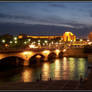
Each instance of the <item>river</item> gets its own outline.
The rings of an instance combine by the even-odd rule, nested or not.
[[[47,81],[50,77],[53,80],[79,80],[80,76],[80,75],[84,77],[85,78],[87,74],[85,73],[87,73],[87,69],[88,63],[87,58],[82,58],[68,57],[64,57],[61,59],[56,59],[52,62],[49,61],[41,63],[40,67],[39,65],[35,65],[28,67],[19,68],[6,70],[2,71],[0,71],[0,83],[5,82],[31,82],[36,80],[40,78],[40,74],[42,76],[42,80],[45,81]]]

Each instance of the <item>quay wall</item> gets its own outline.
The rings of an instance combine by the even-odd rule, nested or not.
[[[75,57],[88,57],[88,53],[85,53],[83,48],[69,48],[71,49],[67,49],[66,52],[64,52],[63,56],[70,57],[68,56],[72,57],[70,56]]]

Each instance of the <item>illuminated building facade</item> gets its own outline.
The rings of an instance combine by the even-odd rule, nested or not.
[[[63,35],[63,40],[66,41],[76,41],[76,36],[71,32],[65,32]]]

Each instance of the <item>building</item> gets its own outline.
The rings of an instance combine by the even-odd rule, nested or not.
[[[88,36],[88,38],[91,42],[92,40],[92,32],[90,32]]]
[[[61,36],[29,36],[31,35],[27,36],[27,38],[31,38],[38,39],[50,39],[61,38]]]
[[[65,32],[63,35],[63,40],[66,41],[76,41],[76,36],[71,32]]]

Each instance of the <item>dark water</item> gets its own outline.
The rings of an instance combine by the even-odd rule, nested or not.
[[[87,60],[87,58],[78,58],[70,57],[68,58],[64,57],[61,59],[57,59],[52,62],[48,61],[50,62],[44,62],[40,65],[41,66],[37,65],[34,66],[21,68],[11,69],[3,71],[0,72],[0,82],[21,82],[19,81],[26,82],[30,82],[35,81],[38,77],[39,79],[41,73],[42,77],[43,82],[44,81],[49,80],[47,79],[51,77],[53,81],[54,80],[79,80],[81,74],[84,78],[87,74],[86,75],[88,63]]]

